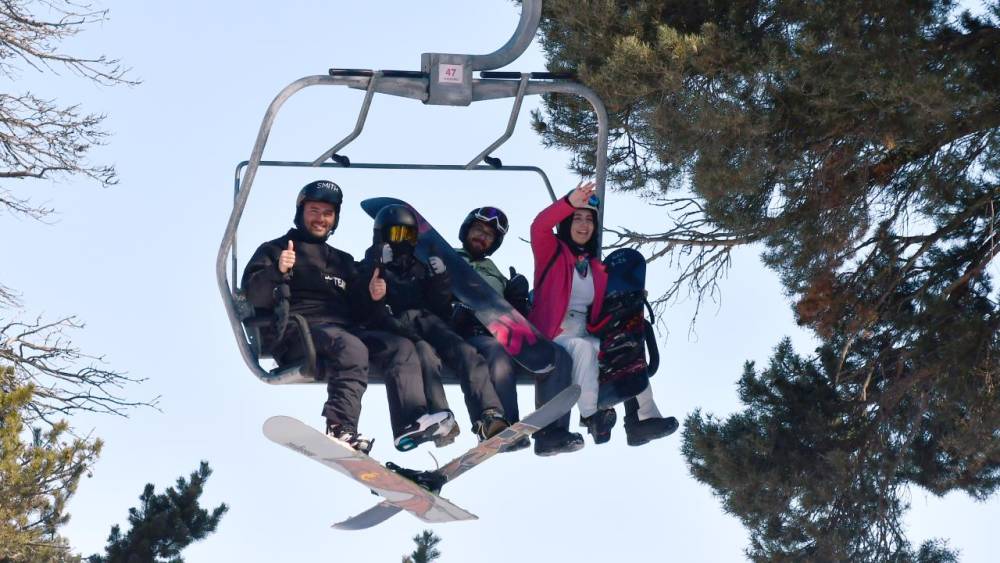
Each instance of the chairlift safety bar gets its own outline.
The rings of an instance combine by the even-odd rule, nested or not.
[[[557,198],[550,181],[544,170],[536,166],[514,166],[506,165],[501,168],[481,165],[470,168],[464,165],[406,164],[371,163],[351,163],[348,167],[332,161],[319,165],[320,168],[382,169],[380,170],[418,170],[441,171],[464,171],[471,170],[475,171],[508,172],[534,172],[541,178],[550,197],[554,202]],[[302,161],[262,161],[258,164],[263,167],[282,167],[311,168],[315,167],[314,163]],[[238,290],[238,272],[237,239],[234,235],[231,251],[232,279],[232,291],[234,295]],[[239,196],[242,173],[250,161],[242,161],[236,166],[234,182],[234,202]]]

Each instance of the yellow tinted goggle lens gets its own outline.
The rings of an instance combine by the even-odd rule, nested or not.
[[[397,243],[400,242],[407,242],[415,244],[417,240],[417,235],[416,231],[413,227],[404,225],[395,225],[389,227],[387,235],[389,242]]]

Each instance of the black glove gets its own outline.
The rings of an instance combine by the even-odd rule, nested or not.
[[[504,298],[517,310],[523,315],[527,315],[530,311],[529,294],[529,285],[525,276],[518,274],[514,268],[510,266],[510,278],[504,290]]]

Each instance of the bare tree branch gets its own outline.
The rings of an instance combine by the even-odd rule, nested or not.
[[[0,0],[0,36],[3,40],[0,44],[0,73],[9,77],[18,69],[9,61],[18,60],[41,72],[46,70],[58,74],[53,65],[59,65],[82,77],[104,85],[134,85],[139,83],[126,77],[131,69],[122,66],[118,59],[110,59],[103,55],[95,57],[82,57],[65,53],[60,50],[60,44],[67,39],[76,35],[87,26],[107,21],[108,10],[92,10],[90,3],[76,3],[66,0]],[[39,6],[55,15],[56,19],[51,21],[37,18],[28,8],[33,5]]]
[[[21,385],[29,383],[35,386],[35,399],[28,406],[31,415],[28,421],[42,421],[52,426],[60,417],[81,411],[127,416],[130,409],[142,406],[156,407],[158,398],[146,401],[134,401],[124,398],[121,392],[127,385],[144,381],[103,367],[103,358],[87,355],[71,344],[66,334],[69,330],[82,329],[83,325],[74,317],[67,317],[52,321],[42,321],[39,317],[30,323],[12,320],[0,325],[0,366],[8,365],[14,369],[14,383]]]
[[[87,157],[94,148],[104,144],[107,134],[100,127],[105,115],[83,113],[77,105],[61,106],[53,101],[27,92],[2,92],[0,96],[0,180],[53,179],[62,176],[81,175],[95,180],[105,187],[118,183],[114,166],[89,163]],[[103,56],[85,57],[67,53],[61,49],[63,42],[88,26],[107,21],[107,11],[93,10],[88,3],[76,3],[69,0],[0,0],[0,76],[13,83],[20,73],[19,63],[38,72],[58,74],[60,68],[68,69],[75,75],[103,86],[135,85],[139,82],[128,77],[130,70],[121,66],[120,61]],[[39,220],[53,213],[51,208],[34,204],[27,198],[13,194],[9,185],[0,185],[0,210]],[[52,20],[40,19],[34,12],[51,13]]]
[[[642,233],[626,228],[605,228],[604,232],[615,235],[616,239],[605,245],[606,249],[630,247],[641,251],[646,247],[651,253],[646,260],[648,264],[663,258],[667,258],[668,266],[677,270],[676,276],[663,294],[650,302],[659,317],[670,302],[677,299],[686,287],[688,297],[694,297],[696,301],[695,311],[691,320],[693,326],[705,299],[717,299],[720,294],[718,282],[727,272],[731,264],[731,252],[733,248],[754,243],[761,239],[764,235],[729,232],[714,225],[707,217],[700,201],[692,198],[654,200],[651,205],[668,208],[668,216],[673,217],[673,226],[668,230],[657,233]]]

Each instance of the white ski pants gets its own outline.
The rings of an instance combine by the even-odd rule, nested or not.
[[[554,342],[567,350],[572,358],[572,381],[581,387],[581,394],[578,400],[578,408],[581,417],[589,417],[597,411],[599,383],[598,355],[600,344],[599,339],[586,333],[585,315],[571,310],[564,320],[562,326],[563,332],[554,338]],[[638,420],[662,417],[653,398],[651,384],[645,390],[635,397],[638,403]]]

